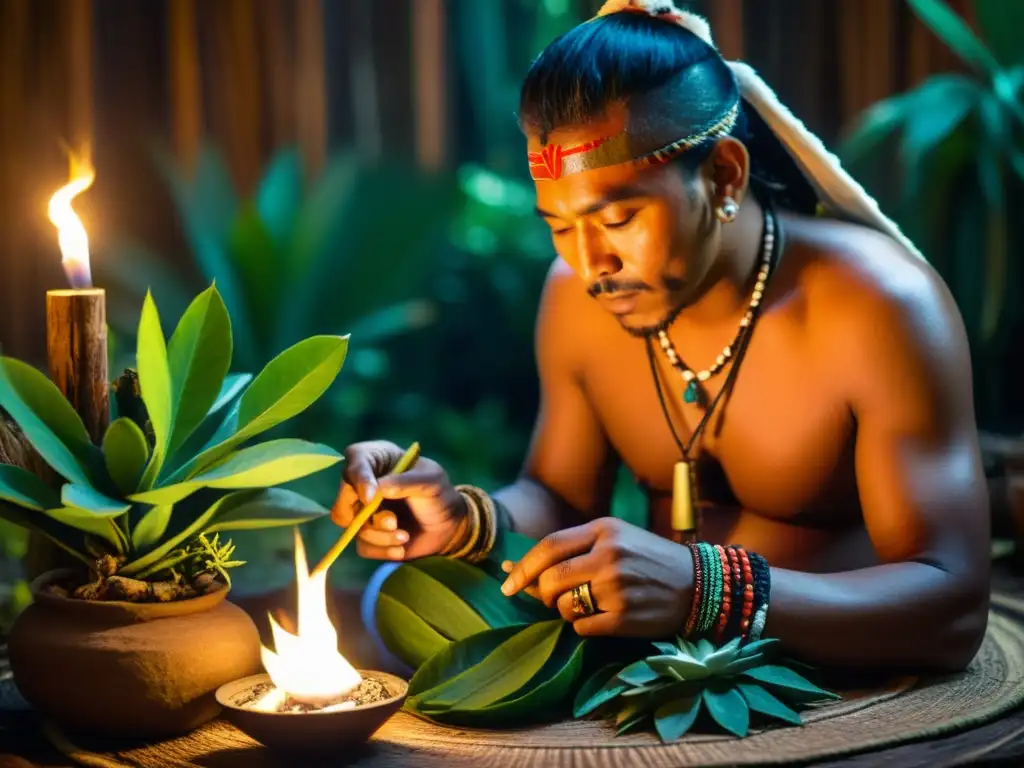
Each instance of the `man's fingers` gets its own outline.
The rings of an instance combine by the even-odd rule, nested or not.
[[[359,533],[358,540],[367,544],[380,547],[400,547],[408,542],[409,536],[407,532],[403,530],[381,530],[375,527],[365,526]]]
[[[537,581],[542,601],[549,607],[553,607],[561,594],[570,592],[572,588],[595,579],[603,561],[600,556],[589,552],[578,557],[569,558],[560,561],[540,574]]]
[[[376,512],[371,518],[373,526],[380,530],[388,530],[393,531],[397,529],[397,519],[394,513],[390,511],[385,510]]]
[[[364,504],[368,504],[377,493],[377,480],[369,458],[363,452],[353,451],[351,456],[348,460],[344,474],[345,482],[354,488],[360,501]]]
[[[386,476],[379,479],[378,488],[383,498],[398,499],[412,497],[434,497],[440,495],[442,491],[442,476],[438,468],[428,463],[425,467],[422,462],[405,472],[400,474]]]
[[[541,573],[561,561],[587,552],[593,545],[597,537],[597,529],[592,523],[555,532],[545,537],[530,549],[522,559],[515,565],[501,588],[503,593],[510,596],[537,580]]]
[[[577,634],[582,637],[595,636],[604,636],[616,634],[622,625],[622,613],[606,612],[583,618],[577,618],[573,623],[573,627]]]
[[[357,540],[357,551],[360,556],[366,559],[387,560],[403,560],[405,557],[405,551],[404,547],[398,546],[378,546],[370,544],[359,538]]]
[[[348,527],[351,523],[355,513],[355,506],[358,502],[358,496],[354,488],[346,482],[342,487],[341,491],[334,503],[331,514],[332,520],[341,527]]]

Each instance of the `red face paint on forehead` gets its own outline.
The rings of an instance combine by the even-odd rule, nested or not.
[[[608,137],[604,137],[573,146],[564,147],[560,144],[549,144],[540,152],[532,152],[528,153],[531,175],[534,180],[558,180],[562,176],[565,162],[565,158],[595,149],[608,141]]]

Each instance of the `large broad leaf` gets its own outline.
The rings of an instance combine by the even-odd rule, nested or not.
[[[915,91],[904,96],[904,108],[907,112],[901,147],[904,165],[912,166],[918,164],[956,129],[980,102],[981,90],[973,81],[963,76],[954,74],[939,74],[930,78]]]
[[[457,707],[464,709],[480,708],[494,703],[524,688],[545,665],[554,651],[561,633],[567,624],[564,620],[556,619],[531,625],[503,643],[478,664],[444,684],[436,688],[428,701],[421,699],[420,705],[425,711],[429,705],[429,712]]]
[[[908,0],[909,5],[922,21],[958,56],[980,74],[991,78],[1000,67],[994,56],[977,37],[964,20],[959,16],[942,0]]]
[[[240,277],[257,350],[274,348],[272,334],[279,321],[279,314],[282,304],[280,297],[287,288],[283,283],[275,241],[252,203],[246,203],[232,225],[229,237],[229,250],[234,266]],[[255,367],[259,362],[255,360],[242,360],[244,367]]]
[[[348,343],[348,336],[316,336],[298,343],[275,357],[251,383],[238,403],[236,430],[233,435],[224,438],[217,444],[207,449],[185,465],[172,476],[172,482],[193,476],[220,459],[240,443],[304,411],[318,399],[334,381],[340,371],[346,355]]]
[[[142,552],[150,550],[157,545],[165,534],[173,512],[173,505],[165,505],[151,508],[142,517],[131,533],[131,541],[133,549],[138,552]]]
[[[414,568],[424,572],[454,592],[463,600],[491,627],[532,623],[558,617],[557,610],[549,609],[538,601],[511,600],[501,593],[500,587],[503,579],[499,580],[491,576],[482,569],[465,561],[442,557],[427,557],[404,564],[401,569]]]
[[[49,378],[33,367],[9,357],[0,357],[0,407],[4,408],[20,427],[34,448],[51,467],[67,480],[84,485],[90,484],[90,474],[99,464],[98,450],[92,444],[81,418]]]
[[[232,358],[232,334],[230,317],[216,286],[212,285],[196,297],[180,320],[167,346],[167,353],[172,391],[172,426],[166,456],[171,457],[202,421],[218,397]]]
[[[750,678],[766,686],[770,689],[805,694],[814,697],[818,700],[831,699],[840,699],[838,695],[825,690],[815,685],[787,667],[779,665],[765,665],[742,672],[743,676]]]
[[[38,514],[33,510],[29,510],[0,500],[0,519],[4,520],[27,530],[34,531],[47,538],[62,549],[88,565],[92,564],[94,559],[88,555],[85,548],[84,535],[76,529],[60,523],[44,514]]]
[[[0,499],[31,510],[40,511],[56,506],[59,502],[59,494],[47,485],[37,476],[19,467],[4,464],[0,464]]]
[[[405,605],[384,594],[379,594],[375,606],[376,622],[381,639],[387,649],[396,656],[414,669],[418,668],[434,655],[443,651],[449,646],[450,642]]]
[[[663,742],[668,743],[678,740],[690,729],[699,713],[702,701],[702,696],[698,694],[680,698],[659,707],[655,712],[654,719],[656,731]]]
[[[130,505],[122,501],[108,497],[88,486],[75,485],[70,483],[63,486],[61,492],[61,503],[67,507],[72,507],[106,517],[115,517],[129,511]]]
[[[221,510],[203,530],[207,533],[236,530],[253,530],[300,525],[325,516],[329,514],[329,510],[309,498],[294,491],[278,488],[272,488],[260,491],[243,503],[231,505]]]
[[[172,427],[173,411],[172,385],[165,340],[160,321],[159,314],[151,295],[148,291],[144,302],[139,324],[137,340],[137,362],[139,381],[143,399],[154,431],[156,443],[140,485],[144,489],[148,489],[156,479],[163,461],[166,457]]]
[[[328,446],[290,438],[285,438],[267,442],[236,452],[218,464],[188,481],[167,486],[131,496],[132,501],[153,504],[173,504],[185,498],[200,487],[207,487],[225,489],[256,488],[280,485],[312,474],[342,461],[341,455]]]
[[[381,592],[406,605],[440,633],[450,640],[461,640],[469,636],[489,629],[488,624],[455,592],[423,571],[405,564],[394,571],[382,585]]]
[[[585,716],[622,693],[628,688],[628,684],[619,679],[617,673],[622,668],[622,664],[614,663],[605,666],[596,671],[584,684],[577,693],[574,704],[574,716],[578,718]]]
[[[749,729],[749,716],[750,712],[746,701],[737,689],[730,687],[724,687],[712,686],[704,689],[702,696],[709,713],[719,725],[740,738],[745,737]]]
[[[799,714],[790,708],[762,687],[752,683],[738,683],[737,689],[746,701],[750,710],[759,713],[797,725],[802,725],[802,720]]]
[[[218,516],[230,514],[232,510],[250,501],[264,491],[244,490],[231,493],[217,499],[196,516],[183,528],[165,537],[161,544],[142,556],[124,565],[118,572],[124,575],[131,576],[142,573],[155,566],[165,557],[185,542],[207,529]]]
[[[169,476],[174,474],[180,466],[188,462],[202,452],[234,434],[237,428],[237,415],[238,399],[253,377],[249,374],[229,374],[224,380],[217,398],[202,421],[180,448],[170,464],[165,464],[164,473]],[[227,417],[233,412],[235,416],[234,422]]]
[[[432,656],[424,663],[417,668],[409,684],[407,704],[409,709],[416,709],[420,697],[429,698],[432,690],[436,687],[445,683],[479,663],[504,642],[529,625],[521,624],[500,627],[480,632],[457,642],[452,642],[442,651]],[[389,629],[391,634],[402,631],[400,626]],[[379,626],[382,616],[378,613],[377,620]]]
[[[973,10],[983,36],[989,48],[1002,66],[1009,67],[1024,63],[1024,44],[1022,44],[1021,32],[1024,28],[1024,4],[1016,0],[973,0]]]
[[[659,675],[672,676],[679,680],[696,680],[708,677],[712,672],[705,663],[677,650],[675,653],[649,657],[646,660],[646,664]]]
[[[632,686],[644,685],[658,679],[660,673],[652,669],[645,660],[639,660],[627,666],[618,673],[618,678]]]
[[[496,702],[482,707],[457,706],[436,713],[432,716],[442,723],[472,727],[506,727],[510,722],[520,726],[548,721],[568,714],[572,704],[571,696],[582,671],[587,641],[572,632],[563,632],[559,638],[557,645],[547,662],[533,678],[528,685]]]
[[[257,212],[277,246],[283,246],[291,235],[302,203],[303,189],[303,171],[301,154],[295,147],[276,152],[257,187],[254,199]]]
[[[127,548],[127,543],[114,518],[122,514],[113,512],[101,513],[73,507],[64,507],[45,510],[45,515],[58,522],[86,533],[90,533],[100,537],[112,545],[117,552],[125,552]]]
[[[135,491],[149,458],[149,445],[143,432],[133,420],[127,417],[121,417],[112,422],[103,437],[102,450],[108,473],[119,490],[126,495]]]

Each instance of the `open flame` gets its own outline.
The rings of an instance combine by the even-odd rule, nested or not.
[[[71,205],[72,199],[91,186],[95,178],[95,172],[90,162],[83,157],[71,153],[70,158],[70,181],[52,196],[49,203],[49,219],[57,227],[59,243],[62,254],[62,263],[71,286],[76,289],[92,287],[90,264],[88,236],[81,220]]]
[[[326,585],[327,571],[310,576],[302,538],[295,528],[295,557],[298,593],[297,635],[286,631],[270,615],[270,625],[277,653],[261,646],[262,661],[277,690],[276,701],[270,700],[260,702],[260,708],[274,709],[288,696],[311,706],[326,706],[357,687],[363,678],[337,650],[337,633],[327,613]]]

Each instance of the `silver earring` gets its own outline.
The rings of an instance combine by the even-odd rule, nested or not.
[[[726,196],[716,210],[716,214],[719,220],[724,224],[730,223],[735,220],[739,210],[739,206],[733,198]]]

